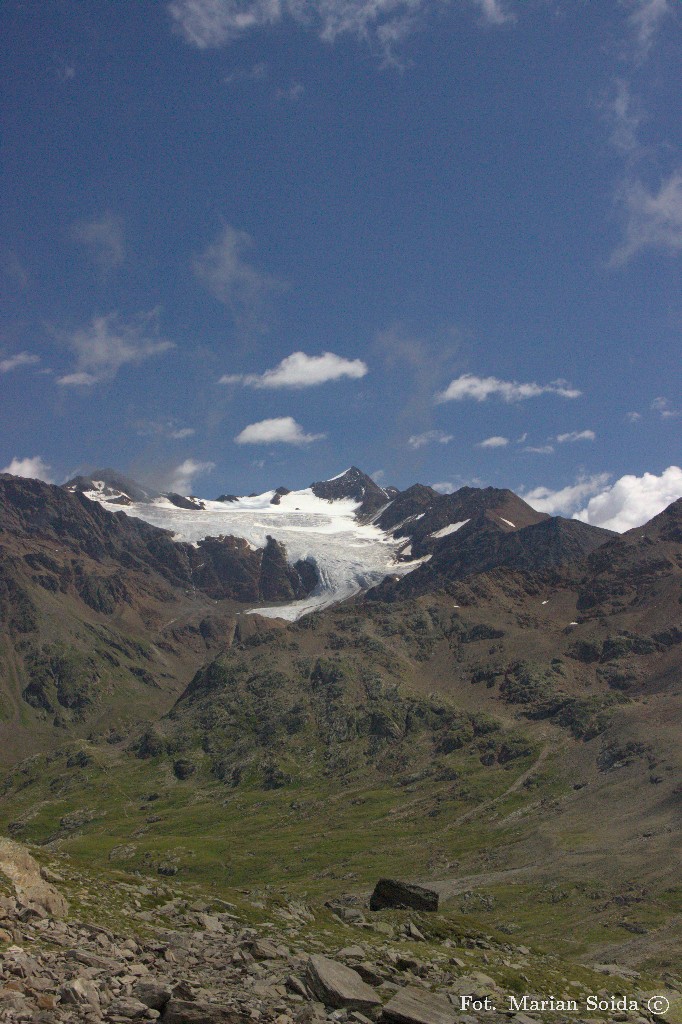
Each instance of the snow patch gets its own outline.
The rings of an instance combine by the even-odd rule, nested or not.
[[[513,528],[516,528],[514,523],[500,516],[498,516],[499,519],[506,524]]]
[[[463,521],[454,523],[434,532],[430,536],[433,538],[438,539],[449,535],[457,531],[467,523],[469,522],[469,519]]]

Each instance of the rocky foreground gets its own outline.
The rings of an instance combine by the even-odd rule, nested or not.
[[[0,896],[0,1021],[63,1022],[161,1022],[165,1024],[221,1024],[225,1022],[258,1021],[288,1024],[329,1021],[352,1024],[447,1024],[510,1021],[526,1024],[533,1020],[580,1021],[592,1019],[588,1014],[555,1012],[529,1016],[515,1008],[496,976],[514,974],[531,989],[529,974],[541,963],[555,1000],[572,999],[584,1004],[589,993],[609,1001],[619,996],[638,1002],[638,1011],[606,1013],[606,1019],[646,1024],[653,1019],[676,1021],[677,1016],[659,1017],[642,1010],[648,993],[638,990],[639,974],[613,965],[595,965],[572,972],[584,980],[569,980],[570,967],[525,947],[484,937],[427,939],[423,915],[405,910],[394,913],[390,920],[365,910],[359,900],[329,905],[324,911],[334,928],[310,928],[316,915],[303,903],[249,901],[262,917],[256,927],[246,921],[243,910],[223,900],[193,899],[164,885],[165,900],[150,911],[143,908],[152,883],[119,883],[117,895],[125,898],[122,914],[131,920],[127,933],[78,919],[57,888],[63,877],[39,865],[20,844],[1,840],[0,871],[13,883],[14,895]],[[80,905],[112,904],[112,887],[84,890],[80,876]],[[665,988],[674,1005],[682,988],[669,977]]]

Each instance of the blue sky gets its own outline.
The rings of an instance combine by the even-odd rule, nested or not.
[[[682,210],[682,153],[679,63],[681,13],[675,0],[617,0],[596,4],[557,0],[179,0],[125,4],[109,0],[5,1],[0,16],[3,55],[0,277],[0,466],[59,482],[78,471],[109,464],[142,480],[208,495],[306,484],[356,463],[383,483],[490,484],[529,493],[551,511],[575,512],[617,485],[628,494],[682,494],[679,445]]]

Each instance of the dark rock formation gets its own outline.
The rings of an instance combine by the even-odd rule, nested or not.
[[[386,909],[409,909],[432,912],[438,910],[439,897],[437,892],[421,886],[393,879],[382,878],[377,883],[370,899],[370,910],[375,911]]]
[[[328,500],[351,499],[360,503],[357,513],[363,516],[374,514],[390,500],[386,492],[380,487],[367,475],[354,465],[344,473],[333,479],[314,483],[310,486],[314,494],[320,498]]]

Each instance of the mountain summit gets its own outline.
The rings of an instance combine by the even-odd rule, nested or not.
[[[330,501],[346,498],[352,499],[360,503],[360,508],[356,511],[362,515],[370,515],[375,513],[389,502],[390,498],[389,493],[378,485],[374,480],[357,467],[352,466],[341,474],[324,481],[313,483],[310,488],[316,496]]]

